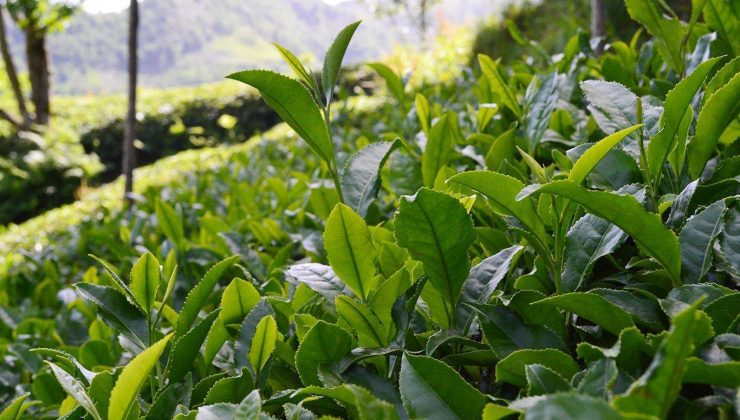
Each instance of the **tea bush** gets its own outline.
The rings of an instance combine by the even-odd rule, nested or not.
[[[481,54],[479,75],[466,71],[450,85],[407,86],[401,77],[382,63],[371,66],[385,81],[390,98],[372,112],[333,101],[342,59],[358,23],[343,30],[327,52],[319,85],[290,51],[280,49],[295,78],[257,69],[228,76],[254,87],[294,132],[277,141],[253,140],[246,149],[143,192],[130,212],[101,212],[33,249],[12,249],[0,271],[0,334],[5,364],[0,368],[6,418],[42,417],[87,418],[464,418],[733,418],[738,411],[737,390],[740,386],[738,284],[738,98],[737,16],[725,0],[706,0],[684,23],[667,13],[662,2],[628,0],[628,12],[653,36],[640,44],[615,41],[597,58],[579,33],[542,68],[519,62],[507,67]]]

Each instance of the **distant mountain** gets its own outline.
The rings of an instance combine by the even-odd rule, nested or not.
[[[257,67],[282,68],[282,64],[271,42],[278,42],[300,55],[308,54],[314,57],[313,67],[319,67],[325,50],[338,30],[355,20],[364,19],[348,53],[347,62],[381,58],[390,51],[394,43],[418,42],[413,28],[408,28],[402,14],[392,18],[377,18],[362,1],[352,0],[333,6],[319,0],[147,0],[141,3],[140,44],[140,79],[143,86],[166,87],[198,84],[222,79],[225,75],[237,70]],[[127,57],[127,11],[119,13],[99,14],[79,13],[72,18],[66,30],[52,35],[50,42],[53,76],[53,88],[56,93],[73,94],[123,91]],[[431,21],[457,24],[477,19],[498,11],[505,0],[445,0],[431,12]],[[17,32],[10,34],[19,60],[22,52],[22,37]]]

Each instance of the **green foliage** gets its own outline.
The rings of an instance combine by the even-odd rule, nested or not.
[[[576,35],[558,58],[507,64],[483,57],[483,74],[456,79],[453,84],[404,85],[403,98],[389,89],[392,98],[354,98],[323,104],[328,92],[306,77],[305,67],[289,50],[280,50],[300,80],[254,71],[243,73],[279,112],[292,108],[285,124],[243,146],[184,154],[141,172],[149,180],[179,166],[180,172],[144,186],[131,210],[125,213],[110,205],[57,211],[3,237],[6,256],[0,262],[0,332],[1,378],[15,378],[12,388],[0,381],[2,403],[13,413],[26,408],[29,416],[181,418],[487,418],[730,418],[737,404],[740,294],[738,290],[737,129],[729,93],[738,68],[721,43],[705,37],[709,23],[695,10],[692,23],[682,24],[681,58],[686,78],[657,46],[665,40],[644,36],[644,44],[611,42],[599,57]],[[720,127],[700,139],[701,121],[713,112]],[[18,235],[33,238],[40,226],[51,232],[35,246],[24,246]],[[339,65],[330,63],[324,69],[333,81]],[[347,46],[348,37],[340,37],[332,55]],[[711,75],[720,60],[728,63]]]

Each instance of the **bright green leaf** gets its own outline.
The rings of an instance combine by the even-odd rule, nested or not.
[[[322,115],[319,107],[310,93],[300,82],[274,72],[262,70],[249,70],[227,76],[228,78],[245,83],[259,90],[264,99],[297,134],[306,141],[315,153],[322,159],[331,165],[335,164],[334,145],[329,133],[328,127]]]
[[[334,89],[337,83],[342,64],[343,59],[349,44],[355,32],[361,21],[357,21],[344,28],[337,36],[327,52],[324,60],[322,76],[322,84],[327,104],[331,102]]]
[[[368,228],[364,220],[347,205],[338,202],[327,220],[323,238],[329,261],[334,271],[345,284],[351,288],[354,293],[365,300],[378,285],[378,279],[375,275],[375,260],[376,252],[372,242]]]
[[[108,420],[122,420],[127,419],[132,408],[137,402],[138,393],[151,372],[172,336],[172,334],[169,334],[138,355],[126,365],[120,374],[111,393],[108,414]]]
[[[137,302],[146,313],[150,312],[154,305],[160,283],[160,265],[156,258],[150,253],[144,253],[134,265],[130,274],[130,278],[131,291]]]
[[[253,368],[258,372],[264,367],[275,348],[278,337],[278,332],[276,320],[269,315],[261,319],[257,325],[249,353],[249,359]]]

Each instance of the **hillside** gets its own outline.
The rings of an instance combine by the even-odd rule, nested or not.
[[[364,23],[356,43],[348,53],[347,62],[351,63],[380,58],[383,51],[390,51],[395,43],[415,43],[418,36],[408,27],[402,14],[394,18],[377,18],[366,4],[354,0],[334,6],[319,0],[147,0],[141,4],[141,85],[149,87],[167,87],[199,84],[219,80],[236,69],[251,67],[281,68],[279,57],[271,45],[272,40],[296,51],[321,58],[324,48],[338,29],[355,20],[363,19]],[[54,75],[54,91],[58,94],[79,94],[122,91],[125,80],[127,14],[122,12],[105,14],[79,13],[70,21],[66,30],[53,35],[50,41]],[[445,0],[429,14],[435,24],[460,24],[497,12],[504,1],[484,0]],[[11,34],[17,57],[21,56],[22,38],[17,33]],[[313,66],[318,68],[319,62],[314,59]]]

